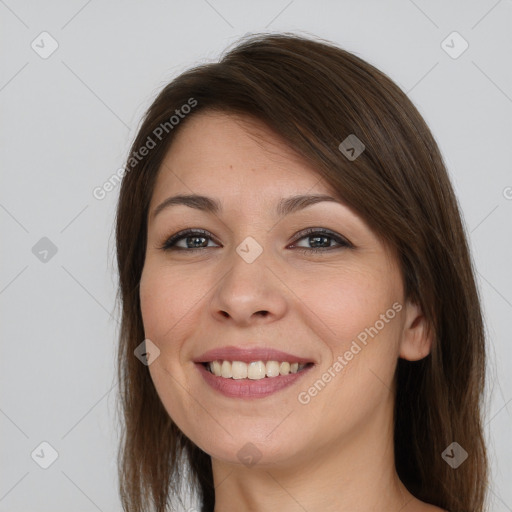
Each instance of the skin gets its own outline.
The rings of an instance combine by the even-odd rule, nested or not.
[[[328,194],[336,198],[336,192],[309,166],[287,147],[279,136],[257,121],[220,113],[195,114],[179,131],[160,169],[149,210],[147,250],[140,286],[141,307],[146,337],[158,346],[160,354],[148,367],[163,406],[185,435],[211,456],[216,495],[216,511],[364,511],[377,510],[411,512],[442,510],[418,500],[408,492],[396,474],[393,455],[394,374],[398,358],[418,360],[429,354],[431,343],[420,309],[406,300],[397,259],[356,212],[340,202],[320,202],[280,218],[273,212],[279,199],[299,194]],[[225,397],[207,385],[192,360],[210,349],[228,345],[243,347],[267,346],[312,359],[316,365],[292,386],[264,398],[246,400]],[[305,405],[298,400],[299,392],[306,392],[350,346],[359,333],[371,326],[397,302],[403,308]],[[216,215],[183,205],[169,206],[153,217],[156,205],[176,194],[200,194],[219,200],[224,210]],[[186,249],[166,252],[160,248],[171,235],[187,228],[208,230],[210,238],[198,240],[208,246],[200,251],[186,248],[186,238],[177,243]],[[310,227],[328,229],[348,239],[354,247],[340,247],[334,238],[325,239],[323,253],[304,253],[299,250],[314,247],[314,240],[300,233]],[[254,238],[264,250],[251,264],[242,259],[235,250],[247,236]],[[256,446],[261,458],[250,467],[241,463],[237,454],[249,442]]]

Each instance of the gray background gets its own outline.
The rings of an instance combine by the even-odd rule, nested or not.
[[[512,250],[510,222],[512,211],[512,75],[509,58],[512,48],[512,4],[511,0],[453,1],[292,1],[236,2],[232,0],[153,1],[149,2],[81,0],[47,2],[0,0],[2,62],[0,80],[2,185],[0,189],[0,220],[3,240],[0,291],[2,350],[0,361],[1,396],[0,407],[1,448],[0,511],[120,511],[115,462],[118,435],[115,426],[116,391],[114,368],[118,315],[115,306],[116,276],[113,223],[118,186],[101,201],[91,193],[121,167],[144,110],[165,83],[192,65],[214,59],[228,45],[247,32],[291,31],[330,39],[385,71],[409,95],[429,124],[442,150],[462,207],[473,252],[489,333],[489,403],[485,421],[494,475],[491,487],[492,511],[512,511],[512,418],[512,353],[509,322],[512,311]],[[462,40],[452,38],[441,44],[455,30],[470,46],[456,59],[445,51],[447,43],[453,53],[462,49]],[[51,451],[40,444],[46,440],[59,455],[49,469],[42,469],[34,460],[50,462]],[[60,45],[50,57],[39,56],[52,48],[45,30]],[[46,236],[57,248],[56,254],[44,253]]]

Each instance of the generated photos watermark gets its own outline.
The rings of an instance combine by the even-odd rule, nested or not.
[[[342,355],[338,355],[334,363],[306,390],[301,391],[298,395],[297,399],[302,405],[306,405],[326,387],[349,363],[354,357],[361,352],[362,348],[368,344],[369,338],[373,339],[403,308],[402,304],[395,302],[385,313],[381,314],[378,320],[371,326],[366,328],[358,334],[349,347]]]
[[[92,192],[95,199],[102,200],[120,184],[125,174],[131,170],[157,146],[158,142],[162,141],[182,120],[187,116],[198,103],[195,99],[191,97],[179,109],[175,109],[175,114],[171,116],[168,120],[161,123],[157,126],[147,138],[144,144],[135,151],[132,152],[126,166],[119,169],[114,173],[100,186],[95,187]]]

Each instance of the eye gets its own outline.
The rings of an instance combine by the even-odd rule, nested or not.
[[[325,252],[331,250],[346,248],[352,248],[354,247],[352,243],[342,236],[324,228],[308,228],[308,229],[300,233],[300,237],[296,241],[292,247],[296,247],[306,254],[311,253]],[[297,245],[297,241],[300,241],[305,240],[311,247]],[[338,245],[330,245],[333,240]]]
[[[188,229],[177,233],[168,238],[160,248],[165,251],[174,250],[200,250],[208,247],[208,242],[211,238],[211,235],[208,231],[200,229]],[[183,240],[184,244],[179,245]]]
[[[290,246],[306,254],[313,253],[325,252],[330,250],[354,247],[352,243],[342,236],[325,228],[309,228],[299,234],[299,238]],[[169,251],[173,250],[180,251],[201,250],[211,247],[212,235],[208,231],[201,229],[189,229],[179,232],[168,238],[160,248],[165,251]],[[313,247],[301,246],[296,242],[303,240]],[[331,244],[335,241],[335,245]]]

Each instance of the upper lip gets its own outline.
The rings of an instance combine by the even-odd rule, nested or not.
[[[225,346],[227,347],[216,348],[209,350],[193,360],[196,363],[205,363],[217,360],[238,361],[249,363],[255,361],[270,361],[287,362],[310,363],[315,362],[310,358],[302,357],[275,349],[265,347],[243,348],[232,346]]]

